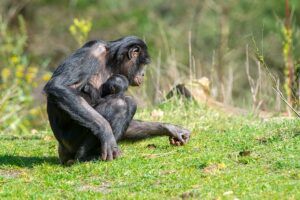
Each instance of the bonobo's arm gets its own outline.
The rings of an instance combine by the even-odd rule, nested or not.
[[[136,140],[157,136],[169,136],[170,138],[170,143],[174,145],[182,145],[188,142],[188,141],[190,137],[190,131],[181,127],[170,124],[155,122],[147,122],[136,120],[132,120],[125,134],[124,134],[122,139]]]
[[[117,147],[117,144],[112,132],[110,125],[105,118],[104,118],[89,105],[83,98],[79,96],[76,90],[68,86],[64,86],[57,83],[56,84],[55,79],[45,90],[49,98],[48,99],[56,102],[58,106],[69,114],[71,118],[79,122],[83,126],[89,128],[94,135],[100,140],[101,144],[102,155],[101,156],[103,160],[111,160],[119,155],[119,151]]]

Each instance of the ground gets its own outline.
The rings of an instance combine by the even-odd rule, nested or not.
[[[86,163],[78,163],[70,167],[64,167],[59,164],[56,151],[57,145],[48,125],[45,131],[33,131],[31,135],[18,134],[0,135],[0,199],[97,199],[101,198],[110,199],[188,199],[300,199],[300,119],[293,119],[275,118],[262,120],[253,116],[241,117],[227,115],[208,108],[204,105],[172,100],[153,108],[139,110],[136,118],[147,120],[156,120],[180,124],[192,130],[192,136],[190,141],[186,146],[180,147],[169,146],[167,137],[155,138],[134,143],[124,142],[119,145],[123,152],[122,157],[111,162],[104,162],[98,161]]]

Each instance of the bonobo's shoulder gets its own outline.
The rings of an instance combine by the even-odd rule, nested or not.
[[[95,42],[94,44],[90,46],[88,51],[90,55],[105,63],[105,58],[108,52],[108,48],[106,43],[102,42]]]
[[[100,61],[104,63],[105,63],[105,58],[107,54],[108,51],[107,42],[100,40],[91,40],[86,43],[79,49],[74,53],[79,55],[83,54],[84,55],[90,55],[95,58],[96,58]]]
[[[95,46],[99,45],[98,46],[100,45],[105,46],[107,46],[107,42],[106,42],[102,40],[93,40],[86,42],[82,47],[82,48],[86,48]]]
[[[107,44],[105,41],[99,40],[92,40],[86,43],[80,48],[75,51],[71,56],[71,57],[76,58],[76,59],[85,57],[87,55],[92,55],[92,56],[102,60],[106,56],[108,49]]]

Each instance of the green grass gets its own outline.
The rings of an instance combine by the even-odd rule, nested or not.
[[[164,121],[182,125],[192,130],[192,136],[190,141],[186,146],[180,147],[169,146],[167,137],[155,138],[133,143],[129,142],[124,142],[120,144],[123,154],[121,158],[111,162],[100,162],[78,163],[70,167],[64,167],[59,165],[56,152],[56,142],[52,135],[51,131],[42,131],[28,135],[1,135],[0,160],[0,199],[97,199],[101,198],[110,199],[163,199],[168,198],[179,199],[183,198],[206,199],[300,199],[300,119],[271,119],[266,121],[250,117],[230,117],[201,105],[175,101],[159,105],[156,109],[160,109],[165,113],[162,117],[150,115],[153,109],[140,110],[137,115],[138,119]],[[152,148],[146,146],[153,143]]]

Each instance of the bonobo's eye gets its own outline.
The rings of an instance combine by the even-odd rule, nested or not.
[[[131,48],[130,48],[128,52],[128,57],[129,59],[136,58],[139,56],[141,49],[141,47],[139,46],[135,46]]]

